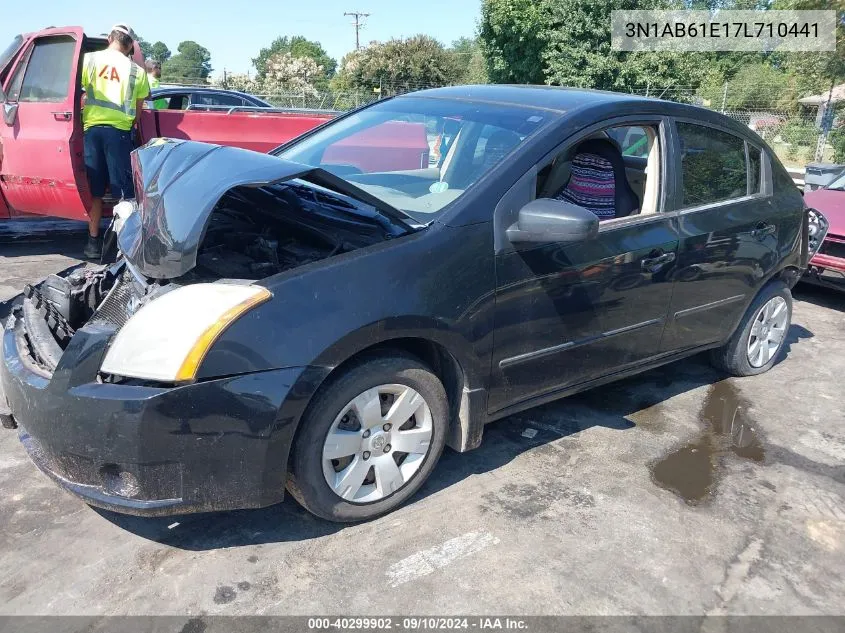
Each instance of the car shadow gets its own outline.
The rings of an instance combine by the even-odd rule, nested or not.
[[[795,299],[801,301],[811,303],[820,307],[837,310],[845,312],[845,292],[834,289],[806,283],[799,283],[792,291]]]
[[[592,427],[602,427],[624,432],[639,425],[651,425],[660,430],[665,424],[658,405],[682,393],[724,380],[726,376],[710,367],[705,354],[697,356],[514,415],[490,424],[485,428],[484,439],[479,449],[460,454],[447,448],[431,477],[409,503],[419,502],[472,476],[497,470],[523,454],[565,437],[574,436]],[[310,540],[337,532],[345,526],[315,518],[303,509],[290,497],[282,503],[263,509],[197,514],[157,518],[141,518],[95,509],[103,517],[114,524],[141,537],[177,548],[194,551],[272,543]],[[812,336],[812,332],[793,324],[788,335],[788,344],[792,345]]]

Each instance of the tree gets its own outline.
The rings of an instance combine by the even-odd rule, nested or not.
[[[152,49],[153,45],[140,36],[137,41],[138,41],[139,46],[145,59],[149,59],[152,54]]]
[[[319,42],[309,40],[303,36],[277,37],[269,46],[261,49],[258,55],[252,62],[257,72],[256,78],[261,81],[266,73],[269,59],[280,54],[288,54],[293,58],[311,58],[318,66],[322,67],[321,76],[313,80],[318,84],[325,85],[335,73],[338,61],[328,55]]]
[[[836,50],[828,52],[784,53],[776,55],[776,59],[782,63],[783,67],[795,76],[799,91],[802,95],[817,94],[829,91],[832,85],[845,81],[845,20],[842,15],[845,10],[845,0],[775,0],[774,8],[785,10],[808,10],[831,9],[836,10],[838,17],[836,31]]]
[[[545,49],[544,33],[547,29],[546,22],[547,9],[545,0],[483,0],[480,27],[480,38],[486,63],[487,74],[492,82],[499,83],[543,83],[545,79],[542,56]]]
[[[456,79],[457,83],[474,84],[483,84],[489,81],[484,53],[479,38],[471,38],[463,37],[453,42],[448,51],[453,57],[455,65],[459,70],[459,74]]]
[[[168,47],[162,41],[158,41],[150,47],[149,55],[146,51],[144,54],[145,58],[156,60],[163,65],[170,58],[172,54]]]
[[[289,52],[277,53],[268,58],[266,62],[264,76],[261,80],[256,82],[263,94],[271,95],[286,92],[290,92],[300,95],[316,95],[317,91],[314,84],[317,79],[324,76],[324,70],[312,57],[295,57]]]
[[[664,0],[543,0],[548,12],[543,38],[547,43],[542,55],[545,80],[551,84],[620,91],[630,91],[648,86],[693,88],[699,86],[708,67],[694,54],[676,52],[624,52],[611,50],[610,26],[612,10],[655,9],[670,8],[674,3]]]
[[[764,110],[768,109],[781,111],[794,109],[797,105],[796,83],[794,77],[785,71],[764,62],[756,62],[748,65],[739,70],[727,83],[727,92],[725,92],[725,82],[717,75],[711,75],[703,82],[700,92],[701,96],[710,102],[711,107],[720,107],[723,99],[727,110]]]
[[[177,48],[177,54],[162,64],[162,80],[179,83],[200,80],[206,81],[212,70],[210,60],[211,56],[208,50],[194,41],[182,41]]]
[[[338,79],[334,84],[337,87],[370,90],[381,88],[390,92],[402,92],[414,90],[424,87],[448,85],[455,82],[460,74],[460,68],[457,64],[453,55],[437,40],[427,35],[418,35],[405,39],[392,39],[386,42],[371,42],[368,46],[350,53],[344,57]]]

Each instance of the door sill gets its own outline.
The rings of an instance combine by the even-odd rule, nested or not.
[[[680,351],[667,352],[636,363],[618,371],[580,383],[559,388],[518,402],[488,414],[488,423],[562,398],[650,370],[663,365],[668,364],[719,346],[717,342]]]

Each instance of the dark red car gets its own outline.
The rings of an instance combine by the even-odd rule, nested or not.
[[[827,218],[829,225],[827,234],[818,253],[811,259],[810,266],[802,280],[845,291],[845,170],[830,183],[825,187],[805,194],[804,198],[807,205],[818,210]]]

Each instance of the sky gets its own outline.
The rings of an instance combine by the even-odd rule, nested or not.
[[[179,41],[194,40],[209,49],[215,77],[225,68],[229,73],[252,71],[251,60],[276,37],[282,35],[301,35],[320,42],[330,55],[338,60],[355,47],[355,33],[350,17],[345,17],[343,12],[356,11],[370,13],[361,32],[361,43],[423,33],[433,36],[447,45],[460,37],[474,35],[480,10],[480,0],[427,0],[423,3],[403,2],[399,0],[275,0],[205,0],[198,2],[183,0],[146,0],[122,3],[111,0],[35,0],[27,2],[15,2],[15,11],[4,12],[0,25],[0,51],[18,33],[34,31],[50,26],[81,26],[87,34],[98,35],[107,31],[113,23],[128,22],[138,35],[151,42],[161,40],[175,53]]]

